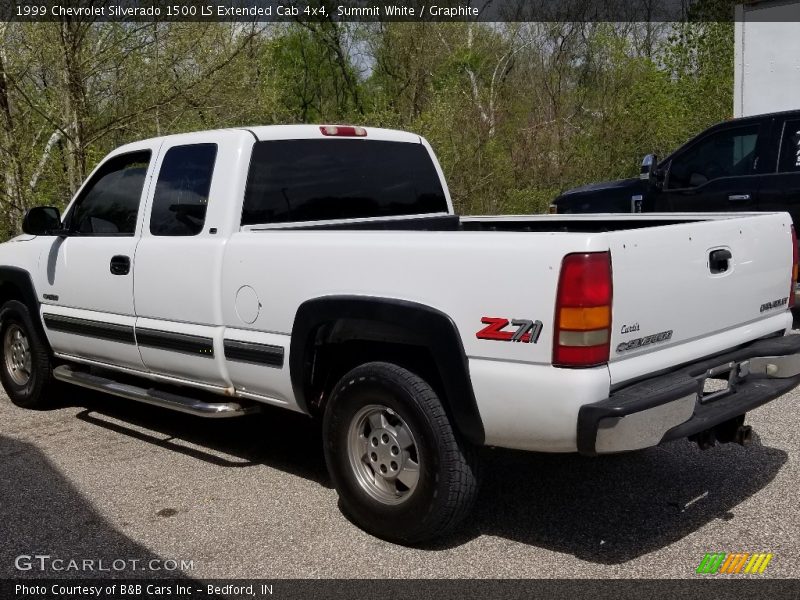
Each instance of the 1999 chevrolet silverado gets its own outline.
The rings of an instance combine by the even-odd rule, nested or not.
[[[321,418],[326,464],[348,519],[372,534],[399,543],[415,543],[447,533],[468,513],[478,486],[476,447],[484,445],[548,452],[577,452],[592,455],[630,451],[689,436],[703,445],[747,440],[744,414],[800,384],[800,336],[789,334],[798,260],[791,219],[787,213],[496,217],[457,217],[440,168],[427,141],[410,133],[362,127],[296,125],[198,132],[140,141],[116,149],[97,166],[62,215],[54,207],[36,207],[27,213],[21,235],[0,246],[0,377],[10,399],[21,407],[44,408],[67,383],[199,416],[216,418],[245,415],[270,404]]]

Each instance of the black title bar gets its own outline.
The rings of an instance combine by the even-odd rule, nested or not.
[[[168,22],[191,21],[250,22],[328,21],[343,22],[552,22],[565,21],[601,22],[728,21],[757,18],[760,11],[775,2],[762,2],[733,0],[417,0],[109,0],[4,0],[0,4],[0,21],[40,22],[67,19],[116,22]],[[786,2],[780,20],[800,21],[800,2]]]
[[[0,596],[5,600],[84,600],[92,598],[104,600],[214,600],[224,598],[258,600],[334,600],[374,598],[403,598],[411,600],[501,600],[509,598],[530,600],[560,598],[602,600],[619,600],[647,598],[737,600],[742,598],[780,600],[796,599],[800,593],[800,582],[796,580],[775,580],[747,577],[724,579],[708,576],[702,579],[682,580],[364,580],[183,580],[45,579],[0,579]]]

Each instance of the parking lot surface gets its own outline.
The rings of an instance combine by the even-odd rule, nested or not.
[[[4,395],[0,397],[0,561],[0,577],[110,575],[106,573],[41,570],[36,562],[22,572],[17,557],[38,554],[63,559],[104,561],[105,569],[115,560],[155,560],[162,573],[124,568],[118,576],[177,575],[170,570],[184,561],[183,574],[193,577],[334,578],[578,578],[601,577],[671,578],[696,577],[695,570],[706,552],[771,552],[774,556],[762,577],[799,577],[800,569],[800,503],[796,494],[800,475],[800,423],[797,393],[789,394],[747,415],[757,434],[751,446],[723,445],[704,451],[684,440],[636,453],[598,458],[485,449],[485,480],[475,511],[456,535],[424,548],[406,548],[380,541],[360,531],[341,515],[324,466],[318,425],[302,416],[275,409],[258,416],[225,421],[207,421],[74,388],[61,406],[47,411],[26,411],[13,406]]]

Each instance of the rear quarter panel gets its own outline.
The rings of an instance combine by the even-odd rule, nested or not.
[[[270,230],[234,234],[226,250],[223,267],[222,306],[224,323],[240,331],[269,332],[269,343],[283,343],[290,364],[289,341],[296,310],[306,300],[327,296],[356,295],[412,301],[438,309],[452,318],[463,342],[469,363],[470,376],[484,428],[486,444],[535,450],[575,451],[576,416],[581,403],[601,400],[609,394],[609,378],[606,366],[573,373],[551,367],[555,292],[562,258],[567,252],[604,250],[602,235],[492,232],[298,231]],[[485,316],[542,321],[542,331],[537,343],[515,343],[478,339],[475,334],[486,326],[480,320]],[[262,305],[256,321],[245,324],[236,312],[235,295],[242,286],[253,287]],[[260,393],[285,397],[289,387],[287,368]]]
[[[223,269],[223,318],[227,326],[289,334],[298,306],[306,300],[333,295],[359,295],[407,300],[433,307],[451,316],[460,332],[468,356],[531,363],[549,364],[551,357],[552,326],[555,292],[563,254],[584,249],[603,249],[601,236],[586,235],[478,232],[322,231],[270,231],[236,233],[227,246]],[[485,316],[543,321],[543,328],[538,344],[507,343],[478,339],[475,334],[484,327],[480,319]],[[245,284],[254,288],[263,306],[258,318],[250,325],[241,321],[235,311],[234,301],[237,290]]]

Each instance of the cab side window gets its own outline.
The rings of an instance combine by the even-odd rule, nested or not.
[[[778,172],[800,173],[800,119],[787,122],[784,125],[778,165]]]
[[[150,157],[150,151],[142,151],[117,156],[110,159],[100,167],[81,193],[66,220],[67,228],[75,234],[94,236],[132,236],[135,232],[138,212]]]
[[[150,233],[157,236],[193,236],[201,232],[204,226],[209,193],[217,152],[217,144],[195,144],[173,147],[168,150],[162,162],[155,190],[150,221]]]
[[[686,151],[672,160],[667,177],[667,189],[676,189],[697,187],[717,178],[754,174],[756,164],[756,150],[759,125],[755,124],[716,132],[699,141]]]

